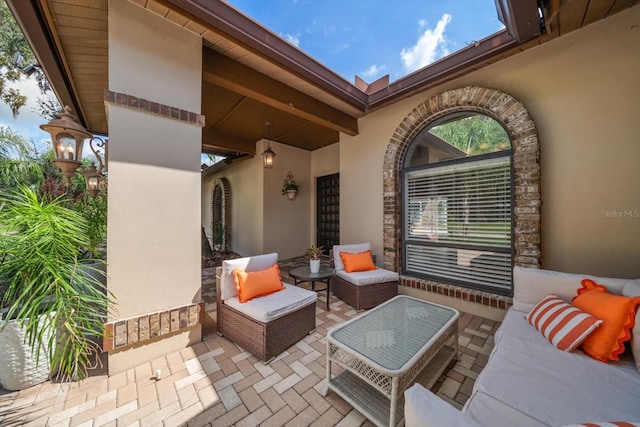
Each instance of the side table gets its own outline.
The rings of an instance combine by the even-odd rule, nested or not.
[[[318,273],[311,273],[310,266],[306,266],[302,267],[296,267],[289,271],[289,276],[294,279],[294,285],[298,286],[299,283],[306,282],[311,282],[311,291],[320,292],[326,290],[326,305],[328,312],[330,309],[329,304],[330,282],[330,278],[335,274],[335,270],[329,267],[321,266]],[[318,289],[315,288],[315,282],[325,282],[326,286],[324,288]]]

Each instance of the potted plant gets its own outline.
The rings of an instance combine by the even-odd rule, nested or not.
[[[80,263],[80,257],[89,244],[87,221],[81,214],[64,206],[64,198],[39,198],[35,191],[22,185],[17,191],[0,194],[0,226],[3,234],[0,249],[0,282],[4,291],[2,297],[3,317],[0,323],[0,351],[4,360],[0,365],[0,382],[4,388],[15,390],[25,388],[46,380],[51,373],[58,380],[78,380],[84,378],[100,348],[96,338],[105,336],[103,326],[108,306],[112,302],[102,283],[104,276],[103,270]],[[8,357],[12,363],[3,363]]]
[[[299,185],[295,181],[292,172],[289,171],[283,182],[282,193],[283,195],[287,195],[291,201],[296,195],[299,189]]]
[[[310,258],[310,267],[311,273],[318,273],[320,268],[320,257],[324,251],[322,246],[318,247],[314,244],[307,250],[307,254]]]

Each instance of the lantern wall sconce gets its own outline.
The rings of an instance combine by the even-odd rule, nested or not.
[[[271,149],[270,144],[270,131],[272,124],[269,120],[264,124],[266,124],[267,128],[267,143],[268,145],[266,150],[262,153],[263,159],[263,164],[264,168],[269,168],[267,169],[273,168],[274,160],[276,153]]]
[[[103,169],[107,170],[106,166],[107,156],[108,140],[103,140],[97,137],[92,137],[89,142],[90,148],[94,154],[99,164],[98,169],[93,162],[90,167],[84,167],[81,172],[85,178],[88,193],[93,197],[95,197],[100,189],[103,176]],[[99,150],[96,150],[93,144],[97,140],[96,144],[99,148],[103,148],[105,151],[105,163],[103,163]]]
[[[93,164],[89,168],[84,168],[80,171],[84,176],[89,194],[94,196],[99,192],[103,169],[106,170],[107,148],[108,141],[94,136],[78,123],[69,106],[65,106],[59,119],[54,119],[39,127],[51,135],[55,158],[54,162],[60,169],[66,182],[66,186],[70,185],[71,178],[82,165],[81,163],[84,141],[89,138],[89,145],[99,163],[99,169]],[[98,147],[105,149],[105,162],[103,163],[100,153],[94,146],[94,140]]]

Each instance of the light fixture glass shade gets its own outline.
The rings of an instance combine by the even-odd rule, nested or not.
[[[81,164],[81,159],[84,139],[91,137],[91,134],[81,125],[76,121],[76,117],[71,113],[71,109],[66,105],[64,111],[60,114],[60,118],[51,120],[49,123],[40,125],[40,128],[50,133],[55,155],[55,163],[61,170],[62,174],[66,179],[67,187],[70,183],[70,179]]]
[[[100,185],[102,177],[102,171],[96,169],[95,164],[92,163],[90,167],[84,167],[84,170],[82,172],[85,178],[87,191],[92,197],[96,196],[100,189]]]
[[[274,160],[275,155],[276,157],[276,153],[272,150],[270,146],[268,146],[266,150],[262,153],[263,158],[263,162],[264,168],[273,168]]]
[[[77,152],[76,141],[71,135],[64,133],[59,133],[56,137],[57,140],[55,146],[55,150],[56,160],[66,160],[75,161]]]

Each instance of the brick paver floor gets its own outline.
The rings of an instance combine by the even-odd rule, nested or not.
[[[0,426],[13,426],[198,426],[369,426],[373,425],[343,400],[332,392],[323,398],[326,357],[326,333],[329,328],[359,314],[332,295],[330,301],[331,311],[326,311],[325,294],[320,292],[316,308],[317,326],[315,331],[280,355],[269,366],[228,340],[215,334],[215,280],[212,269],[203,271],[203,298],[207,305],[208,318],[203,341],[190,347],[113,376],[96,373],[81,382],[62,384],[47,382],[19,392],[10,392],[0,388]],[[452,362],[431,390],[459,409],[468,398],[478,374],[485,365],[493,345],[493,335],[499,324],[494,321],[462,313],[459,322],[459,360]],[[281,268],[286,279],[286,272],[299,261],[284,262]],[[151,379],[158,368],[162,375],[160,380]]]

